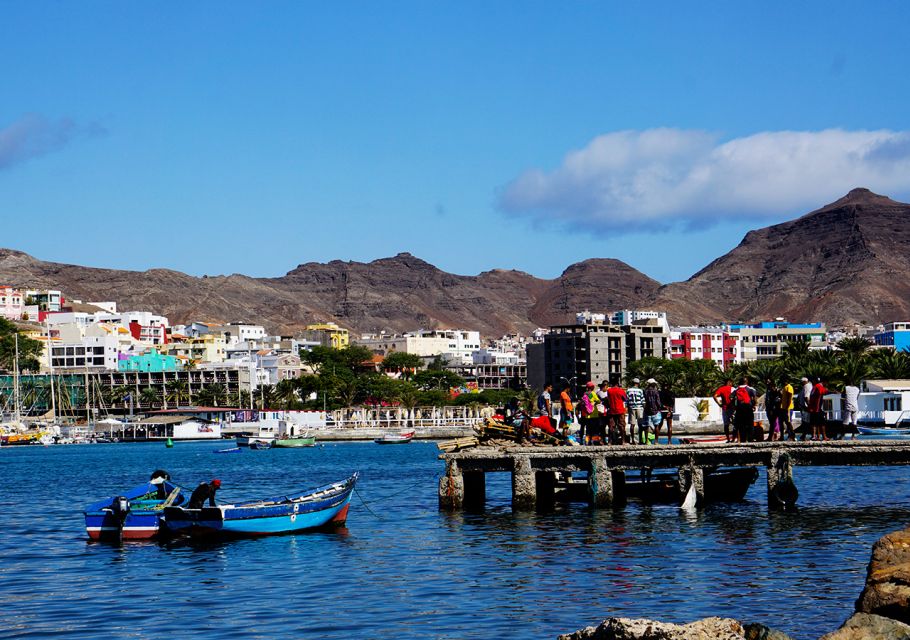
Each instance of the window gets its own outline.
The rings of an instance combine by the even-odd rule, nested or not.
[[[885,411],[902,411],[902,404],[900,395],[895,397],[885,397],[883,400],[883,407]]]

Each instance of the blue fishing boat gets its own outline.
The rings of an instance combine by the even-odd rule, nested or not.
[[[910,435],[910,428],[900,427],[879,427],[857,426],[859,433],[863,435],[888,436],[905,436]]]
[[[249,443],[249,448],[252,450],[266,450],[272,448],[272,443],[269,441],[263,441],[259,440],[257,441],[253,441]]]
[[[359,473],[355,473],[345,480],[296,494],[197,509],[176,506],[165,508],[164,521],[170,532],[202,537],[215,535],[234,537],[275,535],[343,525],[346,521],[349,505]]]
[[[84,510],[86,532],[91,540],[148,540],[156,537],[161,529],[161,519],[166,508],[173,505],[179,506],[187,500],[179,486],[166,481],[161,484],[165,498],[162,500],[159,485],[148,482],[133,488],[120,495],[108,498],[88,505]]]
[[[214,453],[223,454],[237,453],[241,453],[242,449],[239,447],[232,447],[234,448],[229,448],[214,450]]]

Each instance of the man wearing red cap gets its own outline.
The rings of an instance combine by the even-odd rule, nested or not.
[[[204,505],[205,501],[209,500],[209,506],[216,507],[215,496],[217,491],[221,485],[220,479],[214,479],[207,483],[203,482],[198,485],[191,495],[188,505],[189,509],[201,509]]]

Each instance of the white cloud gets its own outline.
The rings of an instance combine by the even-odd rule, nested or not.
[[[527,171],[504,187],[499,195],[499,208],[508,213],[576,224],[609,225],[611,230],[636,230],[634,224],[621,227],[612,224],[656,221],[694,225],[718,221],[728,216],[769,217],[805,212],[837,199],[855,187],[865,187],[885,195],[910,192],[910,132],[827,130],[815,132],[783,131],[765,132],[725,141],[710,132],[664,128],[641,131],[623,131],[597,136],[585,148],[568,153],[559,167],[549,172],[537,169]]]
[[[93,123],[87,126],[81,126],[66,118],[54,121],[37,114],[26,114],[15,122],[0,129],[0,171],[33,158],[45,155],[60,150],[79,135],[97,136],[106,133],[102,126]]]

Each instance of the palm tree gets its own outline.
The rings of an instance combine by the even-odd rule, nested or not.
[[[910,377],[910,353],[904,351],[898,352],[891,348],[873,350],[869,358],[870,376],[879,379],[904,379]]]
[[[276,402],[274,386],[269,384],[259,385],[254,394],[254,402],[256,407],[260,410],[264,410],[275,407]]]
[[[874,342],[868,339],[869,338],[854,336],[844,338],[837,342],[836,346],[844,355],[861,356],[863,355],[873,346]]]
[[[840,359],[837,375],[845,384],[859,385],[860,382],[868,377],[870,366],[866,359],[860,354],[855,354],[845,351],[845,356]]]
[[[414,408],[417,406],[420,396],[419,391],[415,386],[404,382],[398,392],[398,400],[401,405],[406,411],[407,426],[410,426]]]
[[[224,385],[217,383],[212,383],[204,387],[197,395],[197,400],[201,405],[218,407],[223,405],[227,395]]]
[[[168,400],[172,401],[179,406],[189,399],[189,390],[187,382],[182,380],[172,380],[166,384],[166,389],[168,393]]]
[[[288,410],[296,408],[299,402],[296,381],[291,379],[286,379],[278,382],[275,388],[275,400],[280,404],[282,408]]]
[[[518,401],[521,409],[530,415],[532,415],[536,408],[537,394],[534,389],[522,389],[518,395]]]
[[[161,397],[159,389],[156,387],[150,386],[142,389],[140,393],[140,404],[145,405],[151,408],[152,407],[160,402]]]

